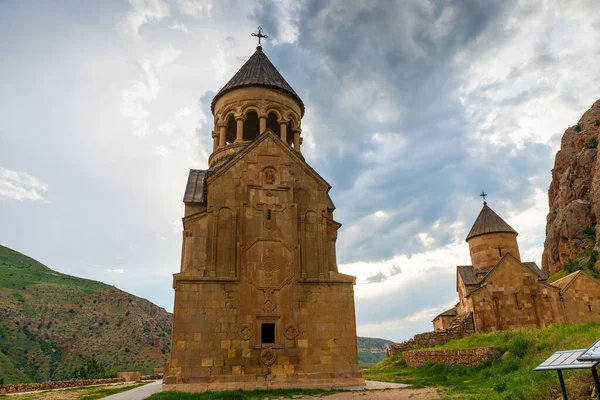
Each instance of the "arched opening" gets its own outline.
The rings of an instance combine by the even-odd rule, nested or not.
[[[256,138],[259,134],[259,123],[258,114],[254,111],[250,111],[246,114],[246,118],[243,125],[243,137],[244,141],[250,141]]]
[[[267,117],[267,129],[271,129],[275,134],[279,136],[280,134],[280,128],[277,115],[274,113],[269,113]]]
[[[233,115],[230,115],[228,119],[227,118],[226,139],[226,144],[230,144],[234,142],[236,138],[236,135],[237,127],[235,119]]]
[[[293,130],[292,123],[290,122],[288,122],[287,127],[287,143],[291,146],[293,142]]]

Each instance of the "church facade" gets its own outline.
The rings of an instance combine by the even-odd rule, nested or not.
[[[331,186],[305,162],[301,149],[301,123],[304,112],[303,102],[268,59],[259,45],[252,56],[214,98],[211,107],[214,118],[213,147],[206,170],[191,170],[184,196],[183,241],[180,273],[174,274],[175,299],[171,357],[166,367],[163,383],[164,390],[190,391],[294,387],[327,387],[364,385],[358,362],[354,301],[355,278],[338,272],[336,260],[336,238],[340,225],[333,217],[335,207],[328,193]]]
[[[475,332],[491,332],[509,329],[542,328],[552,323],[588,322],[600,320],[600,282],[580,271],[574,272],[552,283],[548,283],[548,278],[534,262],[522,262],[517,241],[517,232],[511,227],[485,203],[466,239],[469,246],[472,265],[457,266],[456,285],[459,301],[454,307],[437,316],[432,322],[436,331],[448,329],[456,319],[471,315]]]

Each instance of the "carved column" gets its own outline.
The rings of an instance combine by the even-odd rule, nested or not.
[[[219,147],[224,147],[226,143],[226,124],[220,124],[219,127]]]
[[[232,238],[231,236],[232,246],[231,251],[233,252],[233,256],[231,262],[230,277],[236,277],[237,253],[237,233],[238,229],[237,224],[237,211],[233,211],[232,216],[231,232]]]
[[[237,116],[236,119],[237,126],[235,143],[238,143],[243,142],[243,127],[244,119],[246,119],[242,116]]]
[[[287,123],[283,121],[281,122],[280,123],[280,134],[281,140],[287,143]]]
[[[207,263],[207,272],[205,272],[205,276],[216,276],[216,261],[217,231],[217,221],[218,213],[214,212],[213,208],[211,206],[208,210],[209,226],[208,246]]]
[[[300,149],[300,135],[301,131],[302,130],[298,129],[293,132],[294,151],[301,152]]]
[[[325,272],[325,267],[328,262],[327,249],[326,241],[327,235],[327,229],[325,213],[323,211],[319,222],[318,223],[318,236],[319,244],[318,242],[319,262],[319,277],[323,279]]]
[[[300,235],[300,250],[301,250],[300,254],[301,260],[300,259],[301,271],[301,276],[303,279],[307,278],[306,264],[306,237],[305,218],[305,214],[300,215],[301,226],[300,230],[301,234]]]
[[[259,134],[261,134],[265,132],[267,128],[266,127],[267,123],[267,119],[266,115],[264,115],[259,117]]]
[[[217,150],[217,149],[219,145],[219,141],[220,141],[218,132],[217,131],[213,131],[212,133],[213,143],[213,151]]]

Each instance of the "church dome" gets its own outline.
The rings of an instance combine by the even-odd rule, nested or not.
[[[272,88],[286,93],[297,101],[300,106],[303,117],[305,108],[302,100],[274,66],[263,52],[260,45],[255,52],[241,68],[219,92],[214,97],[211,104],[211,110],[214,115],[215,109],[215,105],[219,98],[225,94],[235,89],[246,87],[255,86]]]
[[[513,233],[515,236],[519,234],[499,216],[484,202],[483,206],[466,239],[467,242],[474,237],[487,234],[496,233]]]

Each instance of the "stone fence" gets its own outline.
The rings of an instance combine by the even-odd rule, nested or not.
[[[498,357],[501,351],[496,347],[483,347],[481,348],[458,349],[452,350],[410,350],[403,353],[406,364],[410,367],[415,367],[420,366],[426,363],[440,363],[467,366],[474,366],[491,359]]]
[[[108,379],[78,380],[66,381],[59,381],[39,383],[10,384],[0,385],[0,394],[17,393],[42,390],[65,388],[94,385],[117,383],[125,382],[125,378],[110,378]]]
[[[442,345],[452,340],[461,338],[474,332],[474,325],[471,313],[456,317],[448,329],[428,332],[415,335],[414,337],[405,342],[393,344],[387,349],[388,356],[404,353],[415,348],[427,348]]]

